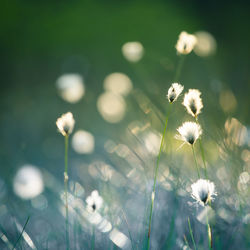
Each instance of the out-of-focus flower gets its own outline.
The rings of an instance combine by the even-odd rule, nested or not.
[[[169,89],[168,92],[167,97],[170,103],[172,103],[177,100],[177,99],[183,90],[184,88],[181,84],[177,83],[173,83]]]
[[[179,38],[175,47],[176,47],[176,49],[179,54],[183,54],[185,55],[190,53],[193,49],[197,41],[195,36],[191,34],[188,34],[188,33],[184,31],[180,33]]]
[[[82,130],[80,130],[75,133],[74,134],[72,138],[72,146],[77,153],[82,154],[89,154],[93,152],[94,150],[95,144],[95,140],[93,135],[89,132]]]
[[[214,183],[204,179],[199,179],[198,181],[191,185],[192,193],[192,197],[199,203],[204,206],[205,205],[209,202],[215,198],[212,196],[216,196],[215,188]]]
[[[85,94],[85,90],[84,83],[82,76],[78,74],[63,74],[57,79],[56,84],[59,94],[64,100],[71,103],[75,103],[79,101],[83,96]]]
[[[201,110],[203,107],[203,105],[201,97],[200,98],[201,93],[199,90],[195,89],[189,89],[188,93],[185,94],[184,99],[182,104],[186,107],[188,113],[192,115],[192,116],[196,118],[201,112]]]
[[[209,33],[205,31],[199,31],[194,34],[197,40],[197,41],[194,48],[194,52],[199,56],[204,57],[209,56],[215,53],[216,52],[216,48],[217,46],[216,41],[212,34]]]
[[[67,112],[67,113],[62,115],[61,117],[57,119],[56,124],[58,129],[60,133],[64,136],[68,135],[72,133],[74,127],[75,121],[71,112]]]
[[[87,208],[90,212],[94,212],[100,209],[103,203],[103,199],[102,198],[99,194],[97,190],[93,190],[95,191],[92,191],[91,195],[87,197],[86,201],[87,205]]]
[[[199,124],[198,124],[194,122],[186,122],[176,130],[180,133],[177,136],[176,134],[176,139],[182,140],[183,141],[188,144],[193,145],[200,136],[202,134],[202,130]]]
[[[13,184],[13,188],[16,195],[17,195],[23,199],[30,199],[34,198],[43,192],[44,188],[44,184],[42,174],[38,168],[34,166],[30,165],[24,165],[23,167],[19,169],[14,178]]]
[[[144,49],[141,43],[139,42],[126,42],[122,47],[122,51],[123,55],[128,61],[133,62],[138,62],[142,57],[144,53]]]

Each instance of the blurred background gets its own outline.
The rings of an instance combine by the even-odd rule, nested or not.
[[[70,138],[69,158],[71,249],[90,249],[95,230],[95,249],[143,249],[147,232],[148,212],[153,181],[153,173],[166,114],[169,109],[166,94],[173,80],[179,60],[175,47],[180,32],[184,30],[197,36],[198,44],[190,55],[186,56],[179,80],[185,86],[185,92],[190,88],[198,88],[202,93],[204,108],[199,120],[203,129],[203,141],[208,167],[208,176],[216,185],[218,194],[211,210],[211,222],[215,249],[249,249],[250,229],[249,197],[250,141],[249,93],[250,89],[250,51],[249,18],[250,4],[246,1],[182,1],[178,0],[132,1],[95,0],[77,1],[55,1],[5,0],[1,2],[0,15],[1,94],[0,153],[0,211],[1,249],[12,249],[28,216],[31,216],[17,249],[65,249],[63,201],[64,138],[57,130],[55,123],[60,115],[71,110],[76,121],[75,128]],[[186,219],[190,218],[197,246],[206,249],[207,241],[203,209],[193,205],[189,187],[196,179],[191,151],[187,145],[178,150],[181,143],[173,139],[177,129],[184,121],[193,119],[183,109],[181,96],[170,115],[165,146],[161,162],[153,221],[151,245],[152,249],[184,249],[193,248]],[[85,210],[85,199],[96,189],[105,202],[98,216],[89,215]],[[198,163],[202,166],[201,156],[197,146]]]

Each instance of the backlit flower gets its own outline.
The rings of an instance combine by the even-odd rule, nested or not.
[[[56,124],[58,129],[60,133],[64,136],[68,135],[72,133],[74,127],[75,121],[71,112],[67,112],[67,113],[62,115],[61,117],[57,119]]]
[[[200,136],[202,134],[202,130],[199,124],[198,124],[194,122],[186,122],[176,130],[180,133],[177,136],[176,134],[176,139],[179,139],[191,145],[193,145]]]
[[[90,212],[94,212],[100,209],[103,203],[103,199],[102,198],[99,194],[97,190],[93,190],[95,191],[92,191],[91,195],[87,197],[86,201],[87,205],[87,208]]]
[[[209,202],[213,200],[215,198],[212,196],[216,196],[215,188],[214,183],[204,179],[199,179],[198,181],[191,185],[192,193],[192,197],[199,203],[204,206],[205,205]]]
[[[191,34],[188,34],[188,33],[184,31],[180,33],[179,38],[175,47],[176,47],[177,52],[180,54],[189,54],[193,49],[195,45],[197,40],[195,36]]]
[[[186,107],[188,113],[195,117],[196,118],[201,112],[202,107],[203,109],[203,105],[201,97],[200,98],[201,93],[199,90],[195,89],[189,89],[188,93],[185,94],[184,99],[182,104]]]
[[[180,95],[184,88],[181,84],[177,83],[173,83],[169,89],[168,92],[167,97],[170,103],[172,103],[177,100],[178,96]]]

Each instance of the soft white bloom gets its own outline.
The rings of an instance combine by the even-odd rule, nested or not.
[[[173,83],[169,89],[168,92],[167,97],[170,103],[172,103],[177,100],[178,96],[180,95],[184,88],[181,84],[177,83]]]
[[[188,33],[184,31],[180,33],[179,38],[175,47],[176,47],[177,52],[180,54],[189,54],[193,49],[195,45],[197,40],[195,36],[191,34],[188,34]]]
[[[100,209],[103,203],[103,199],[102,198],[99,194],[97,190],[93,190],[95,191],[92,191],[91,195],[87,197],[86,201],[88,210],[91,212],[94,212]]]
[[[67,112],[67,113],[62,115],[61,117],[57,119],[56,124],[60,133],[64,136],[68,135],[72,133],[74,127],[75,121],[71,112]]]
[[[191,145],[193,145],[198,138],[199,138],[202,133],[202,129],[201,129],[200,125],[194,122],[184,122],[177,130],[179,133],[179,135],[176,135],[176,139],[179,139]]]
[[[213,196],[217,195],[215,191],[215,188],[214,183],[204,179],[199,179],[198,181],[191,185],[192,193],[192,197],[199,203],[204,206],[205,205],[209,202],[215,198]]]
[[[133,62],[138,62],[142,57],[144,53],[144,49],[142,44],[140,42],[136,42],[136,41],[134,42],[129,42],[125,43],[122,47],[122,51],[123,55],[128,61]]]
[[[189,89],[188,93],[185,94],[184,99],[182,104],[186,107],[188,113],[195,117],[196,118],[201,112],[202,107],[203,109],[203,105],[201,97],[200,98],[201,93],[199,90],[195,89]]]

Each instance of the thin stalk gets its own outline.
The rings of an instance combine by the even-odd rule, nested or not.
[[[208,210],[206,207],[206,213],[207,227],[208,239],[209,249],[212,249],[212,239],[211,228],[209,224],[208,214]]]
[[[207,173],[206,162],[204,150],[201,139],[200,138],[198,139],[201,153],[202,159],[203,162],[205,175],[206,179],[208,179]],[[196,123],[198,123],[198,117],[194,118],[196,119]]]
[[[188,222],[189,230],[192,241],[194,248],[194,250],[198,249],[196,247],[196,245],[194,239],[192,230],[189,218],[188,217]]]
[[[95,226],[93,226],[93,230],[92,239],[91,250],[94,250],[95,248]]]
[[[182,68],[184,63],[185,55],[180,55],[179,63],[178,64],[175,75],[174,80],[174,82],[178,81]]]
[[[150,241],[151,227],[152,217],[154,204],[155,194],[156,182],[158,173],[160,158],[164,142],[166,132],[167,128],[168,120],[172,105],[171,103],[169,111],[166,117],[165,125],[162,138],[161,141],[161,143],[159,151],[157,158],[157,160],[154,177],[154,181],[153,190],[151,198],[151,205],[150,210],[149,223],[148,236],[147,245],[147,249],[149,249],[150,245]]]
[[[198,176],[199,180],[200,178],[200,174],[199,169],[196,158],[194,149],[194,145],[190,146],[192,147],[193,154],[196,167]]]
[[[66,232],[66,249],[68,250],[69,248],[69,229],[68,212],[68,136],[66,133],[65,138],[65,163],[64,180],[65,198],[65,206],[66,216],[65,221],[66,229],[65,234]]]
[[[13,250],[14,250],[16,246],[21,238],[26,227],[29,221],[30,217],[29,215],[28,217],[21,232],[19,236],[12,249]]]
[[[198,139],[201,152],[202,160],[203,162],[205,175],[206,179],[208,179],[207,172],[206,164],[204,150],[201,139],[200,138]]]

